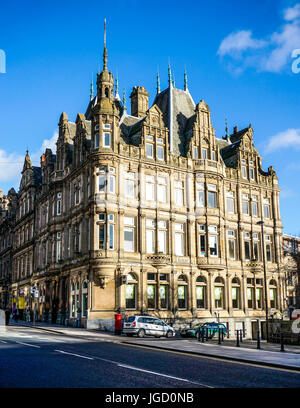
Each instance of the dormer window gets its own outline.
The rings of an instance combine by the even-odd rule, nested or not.
[[[146,156],[149,158],[153,158],[153,145],[149,143],[146,143]]]

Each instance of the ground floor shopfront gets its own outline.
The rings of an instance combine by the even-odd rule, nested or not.
[[[116,266],[107,262],[106,264],[85,265],[63,270],[54,270],[46,276],[37,276],[12,285],[10,293],[10,307],[23,312],[29,310],[36,320],[67,325],[76,325],[87,328],[114,331],[115,313],[122,313],[123,317],[138,314],[150,314],[165,320],[177,329],[184,326],[204,322],[219,321],[227,325],[231,336],[235,335],[236,330],[243,329],[245,336],[249,338],[254,337],[258,321],[265,321],[265,295],[263,271],[241,273],[233,270],[229,271],[223,268],[172,268],[171,266],[155,267],[151,265],[140,266],[127,264]],[[285,309],[284,290],[284,279],[279,274],[267,273],[267,298],[270,316],[281,317]]]

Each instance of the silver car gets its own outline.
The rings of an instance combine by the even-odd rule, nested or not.
[[[128,336],[132,336],[136,334],[140,338],[144,337],[145,335],[149,335],[154,336],[158,338],[164,336],[168,338],[175,336],[175,330],[170,326],[165,323],[161,320],[157,318],[149,316],[130,316],[124,323],[123,329],[123,333]]]

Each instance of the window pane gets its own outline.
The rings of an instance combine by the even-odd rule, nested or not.
[[[183,256],[183,234],[177,233],[175,233],[175,254],[178,256]]]
[[[166,202],[166,186],[164,185],[158,185],[158,192],[157,190],[158,196],[158,201],[161,202]]]
[[[175,204],[179,206],[183,205],[183,190],[181,189],[175,189]]]
[[[178,308],[181,309],[185,309],[186,307],[186,286],[178,286]]]
[[[250,243],[249,241],[245,241],[244,245],[245,247],[245,258],[246,260],[250,260]]]
[[[153,145],[148,143],[146,143],[146,153],[147,157],[153,158]]]
[[[153,201],[154,199],[154,184],[152,183],[146,183],[146,200]]]
[[[110,176],[110,193],[114,194],[115,192],[115,176],[111,175]]]
[[[249,215],[249,202],[245,200],[243,200],[243,212],[245,215]]]
[[[168,306],[168,286],[166,285],[160,285],[159,292],[160,302],[160,306],[162,309],[166,309]]]
[[[110,224],[109,227],[109,249],[114,249],[114,225]]]
[[[156,286],[154,285],[147,285],[147,292],[148,308],[155,308],[155,292]]]
[[[235,241],[231,239],[229,241],[228,239],[229,249],[229,256],[231,259],[235,259]]]
[[[161,146],[157,146],[157,159],[159,160],[163,160],[164,158],[164,154],[163,147]]]
[[[130,198],[134,198],[134,181],[132,180],[126,180],[125,185],[125,196]]]
[[[105,132],[104,135],[104,147],[110,147],[110,134],[109,132]]]
[[[215,208],[217,207],[216,193],[214,192],[212,192],[208,191],[208,207]]]
[[[234,213],[234,199],[232,198],[227,198],[227,212],[230,213]]]
[[[134,250],[134,230],[131,228],[125,228],[124,231],[124,250],[129,252],[133,252]]]
[[[205,195],[204,191],[198,191],[198,206],[200,207],[204,207],[205,205]]]
[[[155,249],[154,242],[154,230],[146,230],[146,249],[147,253],[154,253]]]
[[[166,253],[166,231],[158,231],[158,251],[164,253]]]
[[[257,216],[257,204],[256,202],[252,202],[252,216]]]
[[[205,256],[206,254],[206,236],[204,234],[200,234],[200,239],[199,237],[200,243],[200,256]]]
[[[197,286],[196,288],[196,292],[197,308],[205,308],[204,299],[204,291],[205,287],[203,286]]]
[[[136,285],[134,284],[127,284],[126,287],[125,291],[126,303],[126,308],[131,309],[135,309],[136,291]]]
[[[210,255],[213,256],[217,256],[217,237],[215,236],[209,236],[209,241]]]

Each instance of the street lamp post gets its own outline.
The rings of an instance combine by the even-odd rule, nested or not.
[[[264,221],[260,221],[256,223],[259,225],[261,225],[262,241],[263,262],[264,270],[264,279],[265,297],[265,301],[266,321],[266,333],[267,343],[269,340],[269,336],[268,317],[268,305],[267,286],[266,266],[265,253],[264,233],[264,227],[263,229]]]

